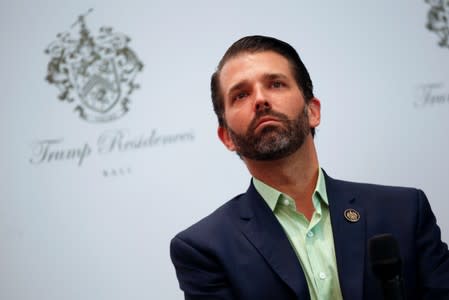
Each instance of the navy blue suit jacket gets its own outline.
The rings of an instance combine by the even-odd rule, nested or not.
[[[271,299],[310,299],[306,279],[296,255],[280,224],[268,206],[251,184],[247,192],[232,199],[210,215],[174,237],[171,243],[171,256],[181,288],[185,294],[185,299]],[[376,234],[389,233],[394,235],[398,242],[402,258],[406,299],[449,299],[449,252],[446,244],[441,241],[440,231],[424,193],[416,189],[355,183],[336,180],[325,175],[340,285],[344,299],[382,299],[380,284],[372,273],[368,258],[367,247],[367,240]],[[344,216],[344,211],[351,208],[361,213],[359,221],[354,223],[348,222]]]

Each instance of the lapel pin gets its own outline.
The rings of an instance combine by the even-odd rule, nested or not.
[[[354,223],[359,221],[360,217],[360,216],[359,212],[351,208],[350,209],[346,209],[344,212],[344,216],[349,222]]]

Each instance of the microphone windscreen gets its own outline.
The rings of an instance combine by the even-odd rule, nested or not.
[[[389,280],[401,275],[401,260],[400,256],[399,249],[396,239],[390,234],[382,234],[372,237],[368,242],[368,251],[370,259],[373,272],[377,278],[384,281]]]

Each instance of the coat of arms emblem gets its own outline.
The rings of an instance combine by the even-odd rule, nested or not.
[[[139,87],[134,81],[137,74],[143,69],[143,65],[134,52],[128,46],[130,38],[123,34],[114,32],[111,27],[101,27],[97,36],[92,36],[86,25],[85,16],[93,10],[89,10],[85,15],[80,15],[72,27],[79,26],[79,36],[75,39],[70,32],[59,33],[56,40],[49,45],[45,51],[51,58],[48,64],[46,80],[57,87],[60,93],[58,97],[61,101],[73,102],[77,104],[75,108],[81,118],[90,122],[105,122],[114,120],[121,117],[128,111],[129,97],[134,90]]]
[[[442,47],[449,47],[449,0],[425,0],[431,7],[428,13],[428,19],[426,27],[431,31],[437,34],[440,39],[438,44]]]

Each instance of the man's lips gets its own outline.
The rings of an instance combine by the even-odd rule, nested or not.
[[[256,129],[260,127],[261,126],[272,123],[281,121],[275,117],[267,116],[259,119],[255,127]]]

